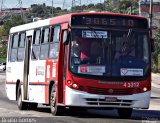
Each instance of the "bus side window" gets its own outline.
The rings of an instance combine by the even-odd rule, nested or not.
[[[49,58],[54,59],[58,58],[59,50],[59,41],[60,37],[59,39],[60,35],[60,26],[55,26],[57,27],[52,27],[51,38],[50,45]]]
[[[40,50],[41,48],[40,53],[40,59],[44,60],[49,57],[48,56],[49,43],[48,45],[49,39],[50,29],[48,28],[46,28],[42,30],[42,37],[41,44],[40,48],[41,46]]]
[[[17,54],[18,44],[19,36],[18,38],[18,33],[14,34],[13,33],[12,44],[11,49],[11,53],[10,58],[11,56],[10,61],[13,62],[17,61]]]
[[[23,33],[19,34],[19,38],[18,51],[18,61],[23,61],[24,59],[24,57],[25,53],[24,55],[25,47],[25,43],[26,35],[23,31]]]
[[[40,44],[41,34],[41,30],[39,29],[40,30],[35,30],[34,35],[33,43],[32,50],[32,57],[30,57],[34,60],[37,60],[39,56],[40,48]]]
[[[54,26],[56,27],[52,27],[51,40],[51,42],[59,42],[60,37],[59,39],[60,35],[60,26]]]

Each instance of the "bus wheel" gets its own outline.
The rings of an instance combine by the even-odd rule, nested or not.
[[[50,97],[50,108],[52,115],[57,115],[57,108],[58,108],[56,104],[56,89],[55,85],[53,85],[51,90]]]
[[[19,110],[26,110],[28,106],[27,103],[22,101],[22,95],[21,90],[21,86],[19,84],[18,89],[17,98],[18,106]]]
[[[118,110],[118,114],[120,118],[128,119],[132,118],[131,117],[133,109],[131,108],[119,108]]]

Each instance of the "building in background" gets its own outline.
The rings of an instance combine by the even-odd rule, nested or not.
[[[153,17],[152,22],[153,20],[152,27],[155,28],[160,27],[160,0],[153,0],[153,4],[152,2],[153,7],[153,11],[152,15],[153,13]],[[150,5],[150,0],[142,0],[144,1],[141,0],[139,3],[139,13],[140,15],[145,17],[149,19],[149,15]]]
[[[0,19],[4,18],[6,15],[10,14],[15,15],[23,13],[26,14],[24,13],[29,13],[30,12],[30,8],[21,8],[23,9],[19,8],[10,8],[12,9],[7,9],[0,11]]]

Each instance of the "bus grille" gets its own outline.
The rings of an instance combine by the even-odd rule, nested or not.
[[[104,99],[92,98],[85,98],[85,102],[89,105],[94,106],[131,106],[132,104],[132,100],[121,100],[119,99],[115,102],[108,102]]]
[[[109,95],[129,95],[133,94],[134,89],[133,88],[125,89],[114,89],[110,90],[112,89],[100,88],[88,86],[88,93],[96,94]]]

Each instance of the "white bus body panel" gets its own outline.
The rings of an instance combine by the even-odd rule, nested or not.
[[[45,84],[45,62],[47,61],[43,60],[39,60],[33,61],[31,59],[30,64],[29,79],[29,84],[30,82],[29,89],[29,101],[33,102],[44,103],[45,103],[45,85],[42,84]],[[37,84],[32,84],[32,83],[36,83]],[[41,84],[38,84],[39,83]]]
[[[6,77],[6,81],[9,82],[17,82],[17,80],[20,80],[20,82],[23,82],[23,74],[24,62],[8,62],[7,64]],[[6,84],[6,91],[7,95],[10,100],[16,100],[16,84]]]
[[[41,85],[30,85],[29,92],[29,102],[45,103],[45,86]]]
[[[84,92],[77,90],[72,89],[67,86],[66,87],[65,102],[66,106],[74,106],[91,107],[105,107],[122,108],[148,108],[149,106],[150,94],[152,93],[149,91],[144,93],[129,95],[120,96],[112,95],[104,95],[92,94],[85,92]],[[122,102],[107,102],[99,100],[101,99],[105,99],[107,97],[115,97],[119,100],[122,100]],[[127,103],[131,105],[129,106],[125,106],[125,100],[131,100],[130,104],[129,102]],[[91,99],[91,101],[87,101],[86,99]],[[92,105],[90,104],[88,104],[88,102],[92,103]],[[92,101],[95,100],[97,101]]]
[[[44,20],[39,20],[39,21],[26,24],[14,27],[13,27],[10,29],[10,33],[14,33],[28,30],[32,30],[33,29],[34,30],[36,28],[40,28],[44,26],[46,26],[50,24],[50,19],[46,19]]]
[[[7,84],[6,87],[6,93],[9,100],[16,100],[16,85],[14,84]]]

